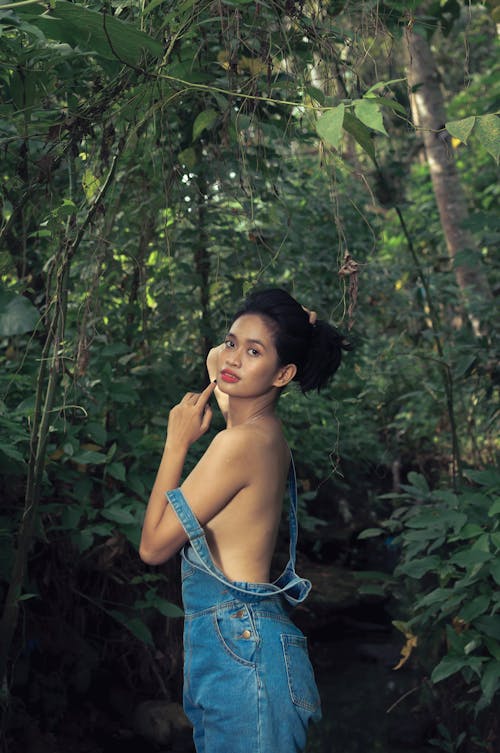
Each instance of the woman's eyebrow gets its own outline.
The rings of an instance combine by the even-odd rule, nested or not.
[[[262,348],[266,349],[266,345],[263,342],[256,338],[247,338],[246,341],[247,344],[257,344],[261,346]],[[234,340],[238,341],[238,337],[230,331],[226,336],[226,338],[230,338]]]
[[[249,338],[248,340],[247,338],[247,343],[252,343],[260,345],[261,347],[265,349],[266,348],[265,344],[261,341],[257,339],[253,338]]]

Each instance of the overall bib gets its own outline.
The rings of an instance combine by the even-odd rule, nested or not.
[[[305,749],[308,723],[321,717],[319,696],[307,650],[306,638],[290,619],[285,601],[294,606],[306,599],[311,587],[310,582],[299,577],[295,571],[297,532],[297,498],[295,474],[292,460],[289,478],[290,508],[289,514],[290,536],[289,561],[284,571],[274,583],[252,583],[231,581],[214,565],[204,533],[180,489],[174,489],[166,494],[189,539],[182,551],[182,594],[185,613],[184,634],[184,709],[193,726],[193,737],[197,753],[296,753]]]

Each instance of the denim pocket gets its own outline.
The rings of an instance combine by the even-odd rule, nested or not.
[[[254,667],[255,654],[258,638],[252,618],[247,605],[242,603],[234,605],[231,609],[214,610],[214,628],[220,643],[227,654],[238,663],[248,666]]]
[[[316,715],[320,708],[320,699],[312,666],[309,659],[307,648],[307,639],[302,635],[281,634],[281,639],[283,650],[290,696],[295,705]]]

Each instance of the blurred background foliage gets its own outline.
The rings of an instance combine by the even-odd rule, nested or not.
[[[351,548],[362,528],[377,557],[381,531],[398,537],[399,569],[369,575],[363,587],[384,599],[399,628],[433,650],[415,650],[411,658],[435,683],[420,702],[435,710],[435,744],[445,750],[493,751],[499,734],[493,712],[500,686],[500,654],[498,493],[498,343],[496,301],[500,280],[493,252],[498,248],[498,69],[495,2],[247,2],[247,0],[50,3],[0,3],[0,141],[2,149],[0,279],[0,582],[4,605],[0,634],[5,730],[16,729],[15,699],[23,698],[25,714],[40,700],[44,729],[55,730],[67,712],[69,692],[86,693],[103,671],[115,672],[148,695],[164,694],[179,683],[179,595],[175,563],[154,571],[141,565],[136,554],[142,517],[160,456],[169,408],[185,391],[204,387],[206,352],[221,339],[240,298],[255,286],[282,286],[343,329],[355,345],[328,391],[306,399],[291,389],[279,403],[297,462],[302,490],[301,516],[306,529],[320,533],[306,555],[317,562],[334,564],[346,554],[332,551],[320,534],[339,498],[347,501]],[[431,129],[420,121],[414,102],[426,87],[409,83],[416,42],[426,43],[434,110],[446,118]],[[438,159],[423,136],[431,131],[457,189],[445,199],[466,240],[452,246],[433,173]],[[456,589],[447,610],[430,597],[437,587]],[[326,483],[331,511],[314,503]],[[485,554],[460,564],[461,547]],[[451,682],[459,705],[443,703]],[[449,522],[437,536],[433,521],[444,515]],[[193,448],[193,463],[210,439]],[[417,527],[423,545],[410,548]],[[368,567],[353,554],[351,569]],[[471,725],[462,737],[461,718]]]

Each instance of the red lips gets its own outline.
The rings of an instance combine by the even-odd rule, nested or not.
[[[239,377],[231,371],[227,369],[225,369],[221,371],[221,379],[226,382],[230,383],[234,383],[238,381],[239,381]]]

